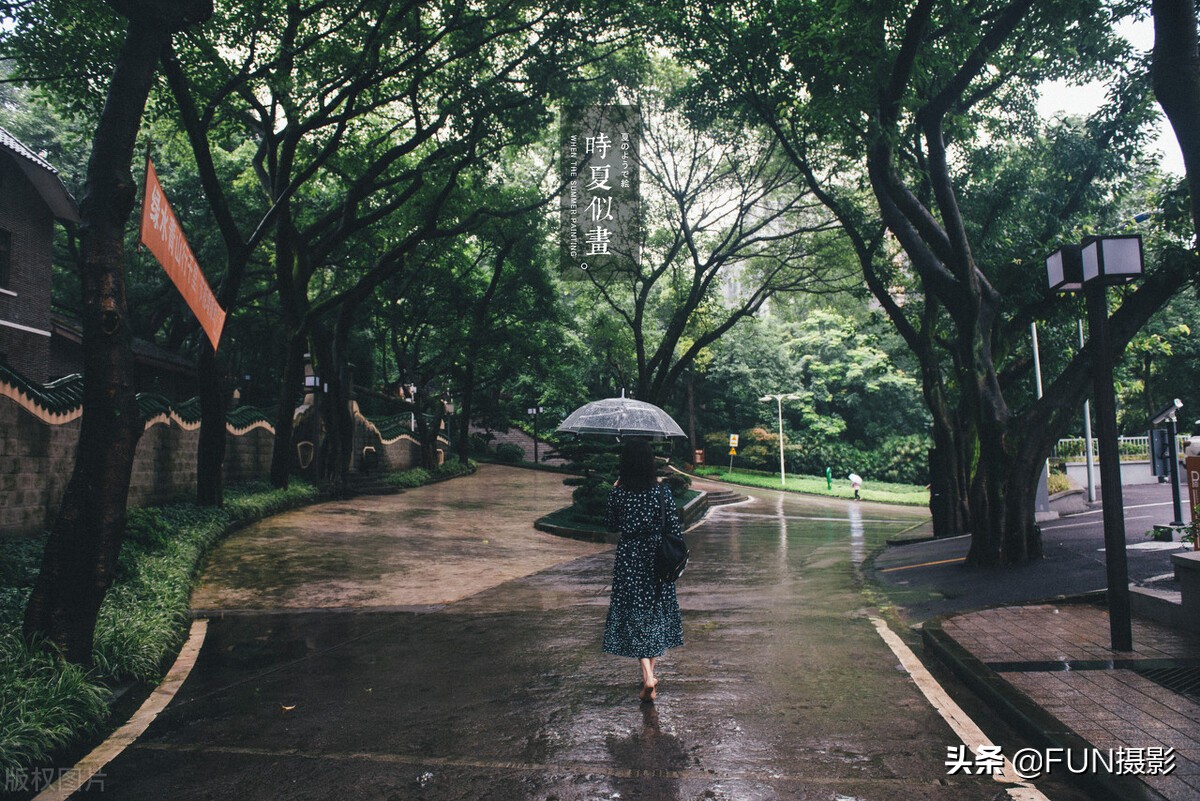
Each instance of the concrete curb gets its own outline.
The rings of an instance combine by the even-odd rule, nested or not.
[[[1063,748],[1078,751],[1089,749],[1091,745],[1067,726],[1001,677],[944,631],[943,622],[953,616],[942,616],[926,622],[920,632],[925,650],[947,665],[956,676],[1037,748]],[[1097,773],[1093,774],[1071,774],[1070,779],[1080,785],[1095,798],[1116,801],[1168,801],[1165,797],[1133,777]]]
[[[195,664],[206,637],[208,622],[205,618],[192,621],[188,639],[161,684],[155,689],[131,718],[69,770],[62,772],[60,779],[49,786],[36,796],[34,801],[64,801],[80,790],[91,789],[93,781],[103,768],[137,740],[171,701],[186,680]],[[103,793],[103,780],[97,788]]]

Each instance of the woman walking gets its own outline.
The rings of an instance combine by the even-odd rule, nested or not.
[[[607,526],[621,534],[616,553],[603,648],[606,653],[639,659],[642,676],[641,701],[652,702],[657,694],[656,660],[665,650],[683,645],[681,618],[673,582],[659,582],[654,569],[655,554],[664,529],[682,532],[678,511],[668,488],[658,483],[655,473],[654,453],[648,441],[626,441],[621,453],[618,480],[609,497],[607,511]]]

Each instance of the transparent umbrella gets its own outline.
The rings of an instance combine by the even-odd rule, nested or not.
[[[593,401],[573,411],[556,430],[560,432],[623,436],[644,436],[658,438],[687,436],[674,419],[659,407],[649,403],[622,397]]]

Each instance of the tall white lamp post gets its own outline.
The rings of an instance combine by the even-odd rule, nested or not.
[[[774,399],[777,403],[779,434],[780,465],[781,487],[785,486],[784,446],[783,439],[782,412],[782,401],[798,399],[801,396],[792,392],[787,394],[769,394],[759,398],[760,402],[769,402]]]

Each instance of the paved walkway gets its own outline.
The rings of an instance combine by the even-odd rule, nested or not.
[[[1195,696],[1168,688],[1190,674],[1193,694],[1200,670],[1200,636],[1134,619],[1132,652],[1111,651],[1107,610],[1084,602],[1004,607],[959,615],[928,626],[927,642],[949,659],[978,691],[1010,713],[1010,718],[1044,746],[1072,748],[1078,760],[1089,746],[1105,751],[1123,749],[1135,771],[1140,757],[1149,772],[1151,762],[1170,752],[1175,769],[1166,775],[1130,775],[1119,781],[1095,772],[1095,789],[1118,798],[1163,798],[1179,801],[1200,800],[1200,704]]]
[[[624,801],[994,801],[1007,793],[993,776],[947,773],[946,748],[962,741],[914,684],[878,631],[855,568],[865,553],[923,519],[923,512],[754,491],[751,502],[718,509],[688,534],[694,557],[679,591],[686,645],[662,657],[659,702],[640,706],[636,663],[600,653],[612,560],[611,548],[536,533],[530,523],[544,510],[566,502],[560,476],[486,465],[474,476],[398,495],[320,507],[241,531],[217,550],[199,602],[213,614],[195,666],[176,697],[135,744],[103,769],[104,799],[367,799]]]
[[[213,552],[191,603],[197,614],[219,614],[236,611],[369,610],[405,610],[449,604],[504,583],[604,549],[608,546],[573,541],[531,530],[531,521],[570,503],[570,491],[559,474],[482,465],[476,478],[442,482],[400,495],[369,495],[313,506],[275,516],[236,533]]]

